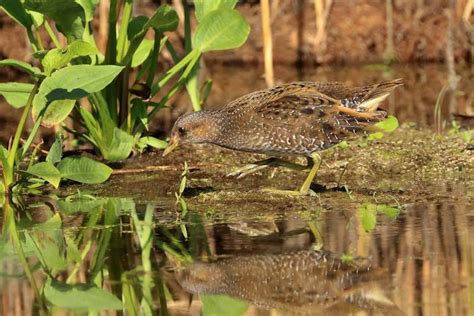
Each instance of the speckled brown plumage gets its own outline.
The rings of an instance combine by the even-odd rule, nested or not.
[[[226,295],[244,300],[264,308],[273,308],[293,314],[300,313],[314,315],[316,311],[325,312],[341,309],[346,312],[341,316],[362,310],[371,311],[379,311],[386,310],[391,311],[390,315],[397,311],[396,306],[386,298],[380,289],[385,283],[389,276],[384,270],[370,267],[370,262],[365,258],[357,258],[351,262],[346,262],[337,255],[326,251],[301,250],[301,251],[278,254],[268,254],[241,256],[209,263],[196,262],[188,265],[178,270],[177,277],[178,281],[184,288],[192,293]]]
[[[313,152],[320,151],[340,142],[374,130],[371,126],[385,117],[385,112],[377,110],[377,105],[391,93],[394,88],[402,84],[402,80],[398,79],[358,88],[349,88],[341,83],[296,82],[254,92],[237,99],[220,109],[190,113],[179,118],[173,127],[170,145],[186,143],[209,143],[236,150],[274,155],[302,155],[310,157]]]

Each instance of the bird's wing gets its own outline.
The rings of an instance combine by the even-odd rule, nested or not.
[[[289,86],[280,93],[274,93],[261,96],[252,100],[252,103],[245,103],[246,111],[252,111],[248,117],[252,126],[258,126],[263,130],[270,130],[275,129],[284,130],[293,135],[303,135],[307,137],[323,140],[327,146],[337,143],[341,140],[350,138],[359,134],[363,134],[379,130],[372,125],[385,117],[385,113],[381,111],[371,112],[359,112],[343,105],[341,101],[322,93],[317,88],[305,86]]]

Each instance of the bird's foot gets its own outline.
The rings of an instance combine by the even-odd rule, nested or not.
[[[317,193],[310,189],[309,190],[304,192],[300,190],[285,190],[270,188],[263,188],[262,191],[274,194],[278,194],[292,196],[310,196],[314,197],[317,196]]]
[[[235,177],[238,179],[242,178],[250,174],[271,166],[276,166],[277,164],[275,163],[279,160],[276,158],[271,158],[259,161],[258,161],[254,163],[245,165],[244,167],[240,168],[235,171],[228,174],[227,173],[227,177]]]

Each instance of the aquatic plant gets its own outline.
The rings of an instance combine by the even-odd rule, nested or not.
[[[26,157],[41,125],[54,126],[62,124],[66,118],[72,115],[79,126],[64,128],[78,138],[89,142],[106,161],[119,161],[128,158],[133,150],[142,150],[148,146],[162,148],[166,146],[166,142],[143,134],[147,131],[149,122],[177,91],[186,87],[195,111],[200,109],[211,88],[211,81],[206,81],[202,88],[198,86],[197,76],[199,68],[199,60],[204,52],[237,48],[247,40],[250,28],[246,21],[234,8],[237,1],[195,1],[195,12],[198,23],[194,33],[191,29],[189,9],[186,1],[183,2],[185,55],[180,56],[166,34],[175,31],[179,23],[176,11],[168,5],[162,5],[150,16],[133,16],[133,0],[121,1],[111,0],[107,22],[108,36],[105,52],[101,52],[94,36],[93,22],[95,9],[100,1],[49,1],[15,0],[0,2],[0,7],[26,31],[33,50],[33,57],[40,62],[41,69],[24,62],[8,59],[0,61],[0,66],[9,66],[17,68],[31,75],[32,83],[9,82],[0,84],[0,94],[14,107],[24,110],[14,138],[8,149],[2,146],[0,150],[5,189],[18,179],[19,162],[28,157],[31,162],[35,155]],[[25,173],[41,178],[57,187],[61,174],[60,166],[73,164],[75,168],[87,169],[93,164],[84,158],[73,159],[67,158],[67,162],[58,162],[58,167],[49,161],[29,166]],[[156,75],[159,56],[165,46],[176,63],[157,79]],[[27,120],[31,114],[35,123],[25,142],[20,147],[20,139]],[[45,45],[47,41],[39,35],[44,30],[55,47],[48,50]],[[101,180],[107,179],[111,171],[101,164],[99,169],[103,169]],[[159,91],[161,96],[158,102],[151,100]],[[174,79],[174,83],[163,92],[163,88]],[[61,35],[66,39],[67,45],[61,45]],[[134,82],[130,83],[131,73],[136,74]],[[96,171],[90,172],[87,177],[92,177]],[[154,35],[151,40],[146,35]]]

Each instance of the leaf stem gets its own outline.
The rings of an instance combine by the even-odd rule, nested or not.
[[[7,172],[5,172],[5,165],[4,168],[4,177],[5,189],[8,193],[8,187],[13,181],[15,160],[21,136],[32,105],[34,97],[38,90],[40,83],[38,80],[34,85],[32,90],[30,94],[26,105],[25,106],[19,123],[11,146],[9,149],[9,153],[7,161],[8,165]]]

